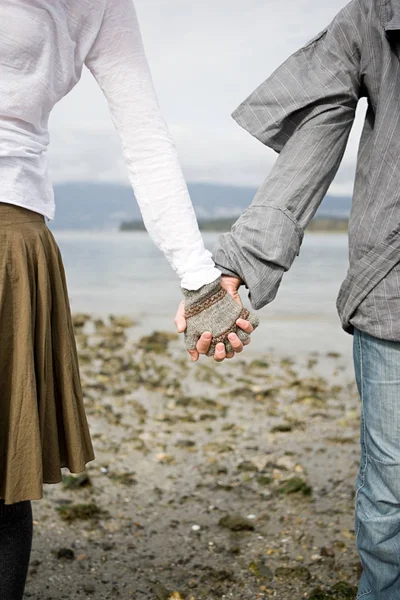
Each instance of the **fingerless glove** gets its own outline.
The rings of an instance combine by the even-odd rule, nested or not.
[[[185,312],[187,325],[185,333],[185,343],[188,350],[195,350],[198,339],[206,330],[212,334],[211,344],[207,355],[213,357],[216,345],[221,342],[225,344],[226,352],[230,354],[233,350],[228,336],[231,332],[236,334],[243,343],[251,337],[236,325],[237,319],[241,318],[250,322],[255,329],[259,324],[258,318],[247,310],[239,305],[233,298],[221,285],[221,276],[216,280],[203,286],[198,290],[187,290],[183,288]]]

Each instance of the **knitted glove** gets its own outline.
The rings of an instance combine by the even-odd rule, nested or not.
[[[214,356],[216,344],[221,342],[225,344],[226,352],[231,353],[233,349],[228,339],[230,333],[236,333],[242,342],[246,342],[250,336],[236,325],[236,320],[242,318],[250,322],[255,329],[259,324],[259,320],[246,309],[241,307],[221,285],[221,276],[216,280],[203,286],[198,290],[188,290],[183,288],[185,312],[185,316],[187,323],[185,334],[185,342],[188,350],[193,350],[202,334],[207,331],[213,335],[207,356]]]

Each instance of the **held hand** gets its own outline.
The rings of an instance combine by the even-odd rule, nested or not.
[[[240,318],[236,321],[236,325],[240,328],[239,336],[235,333],[229,334],[228,338],[232,351],[227,353],[224,342],[216,345],[213,358],[217,362],[221,362],[226,358],[232,358],[234,354],[242,352],[244,347],[250,343],[249,335],[253,332],[255,327],[248,321]],[[221,285],[240,306],[243,307],[238,291],[243,282],[238,278],[227,276],[222,276],[221,281]],[[200,354],[206,354],[209,352],[212,336],[210,332],[204,332],[198,340],[196,345],[196,349],[188,350],[192,360],[197,362]],[[186,329],[187,323],[185,317],[185,310],[184,301],[182,301],[179,306],[175,319],[176,328],[179,333],[183,333]],[[254,325],[257,326],[257,319],[253,316]],[[240,335],[243,331],[244,335]]]
[[[222,275],[221,280],[221,285],[234,299],[240,306],[243,306],[242,302],[239,295],[239,287],[244,284],[241,279],[235,277]]]

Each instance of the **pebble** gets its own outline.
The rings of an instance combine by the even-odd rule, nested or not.
[[[311,577],[311,573],[306,567],[302,566],[297,566],[292,568],[288,567],[278,567],[275,571],[275,577],[282,579],[287,579],[291,580],[296,579],[304,581],[308,581]]]
[[[308,496],[312,495],[312,488],[302,479],[298,477],[293,477],[283,482],[282,486],[279,488],[279,492],[286,495],[301,492],[304,496]]]
[[[254,472],[258,471],[258,469],[256,465],[251,461],[243,461],[238,465],[237,470],[240,472]]]
[[[290,471],[294,470],[296,465],[296,464],[291,457],[287,456],[281,456],[276,462],[276,466],[285,470]]]
[[[254,561],[249,564],[249,569],[258,579],[262,579],[270,581],[273,579],[273,571],[266,565],[264,561]]]
[[[254,524],[247,519],[239,515],[226,515],[219,520],[219,525],[232,531],[250,531],[254,530]]]
[[[320,551],[321,556],[326,557],[335,557],[335,552],[333,547],[331,546],[323,546]]]
[[[73,550],[70,548],[60,548],[57,552],[57,558],[60,559],[65,559],[72,560],[75,558],[75,554]]]
[[[156,584],[155,584],[152,590],[157,600],[169,600],[172,593],[172,591],[165,587],[163,584],[158,583]]]

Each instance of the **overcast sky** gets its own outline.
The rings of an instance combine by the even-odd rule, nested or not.
[[[277,156],[236,124],[230,115],[239,103],[293,52],[324,28],[347,2],[342,0],[234,0],[135,0],[147,54],[162,111],[177,145],[186,180],[260,186]],[[71,93],[54,109],[50,124],[51,140],[50,156],[52,177],[55,182],[77,180],[109,181],[128,183],[120,146],[109,115],[107,104],[91,75],[85,70],[82,79]],[[342,195],[352,194],[357,147],[365,108],[361,103],[342,166],[331,188],[331,193]]]

